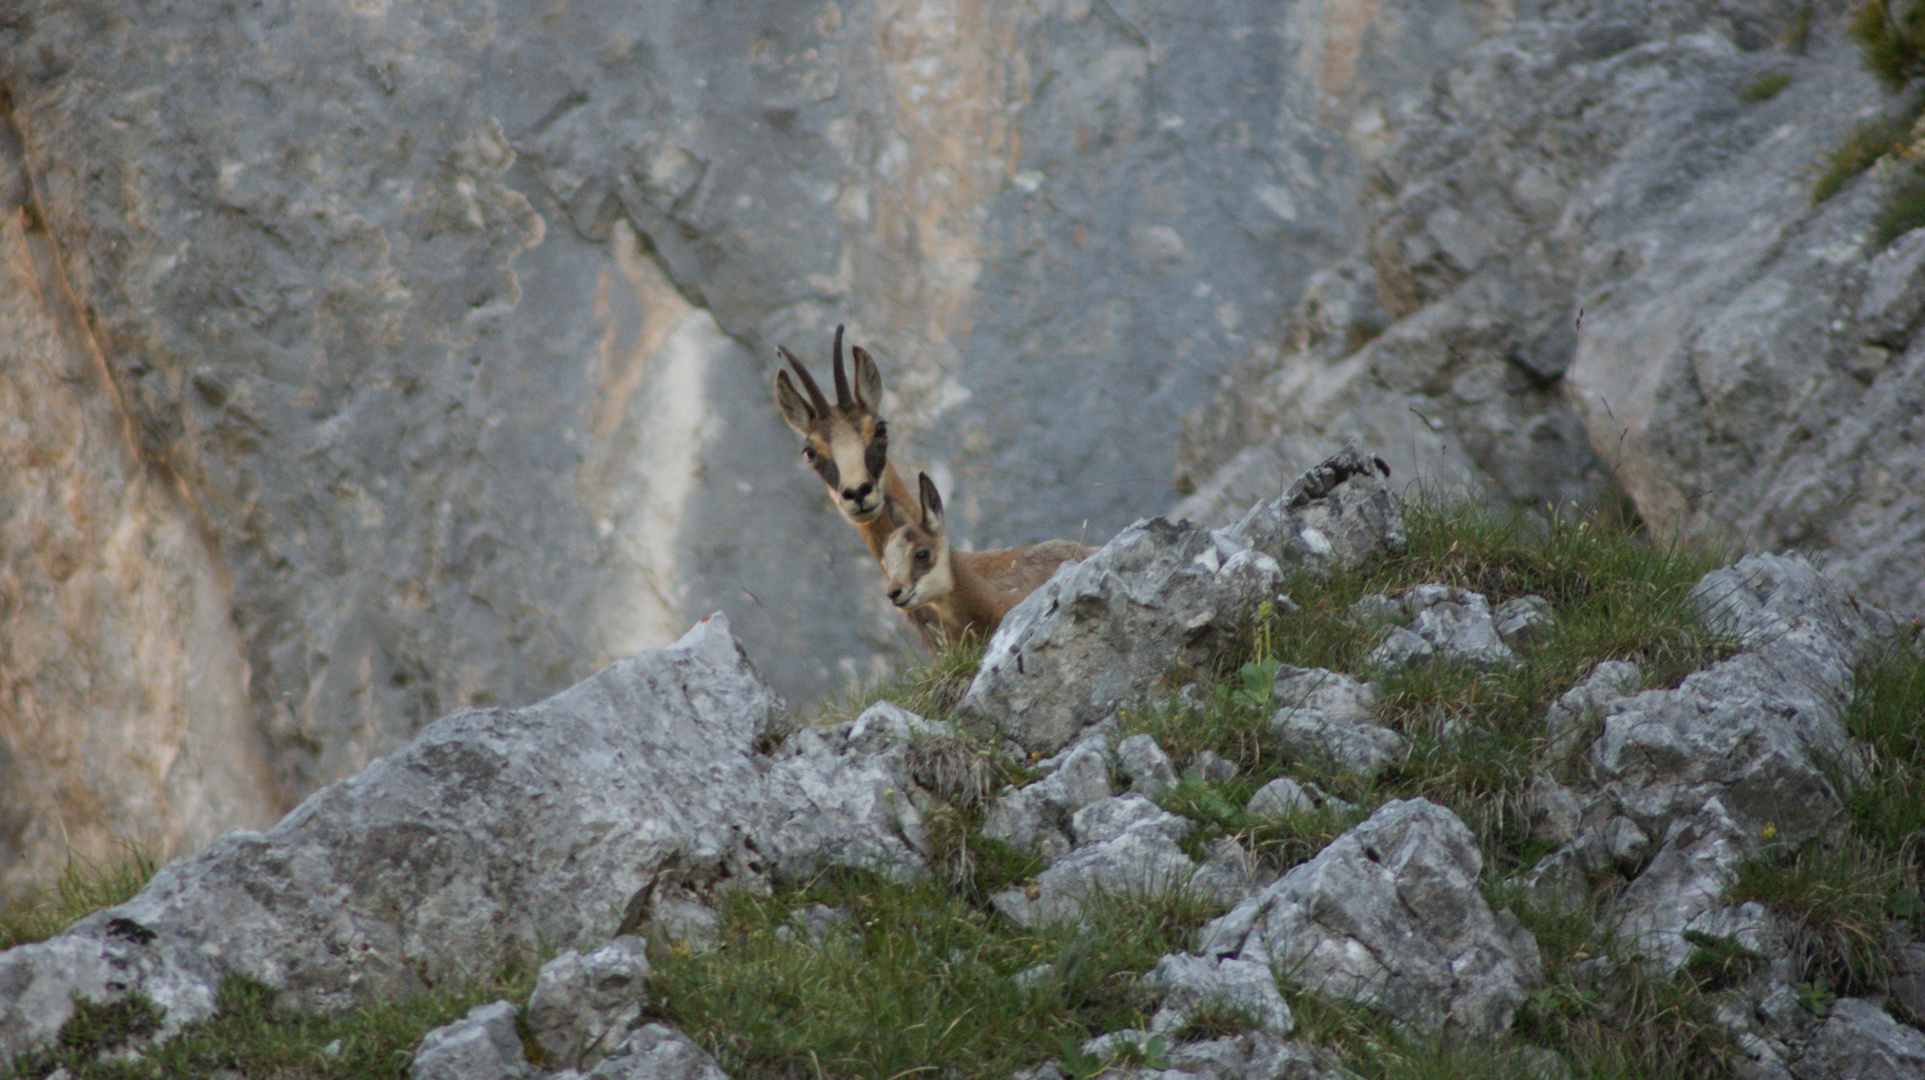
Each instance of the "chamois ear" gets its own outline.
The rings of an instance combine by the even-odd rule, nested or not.
[[[882,402],[882,383],[878,368],[872,357],[861,346],[854,346],[851,351],[854,362],[855,391],[858,403],[872,412],[880,411]]]
[[[941,497],[935,486],[926,473],[919,473],[920,496],[924,527],[933,533],[941,533],[943,526],[943,514]]]
[[[799,434],[807,435],[816,418],[808,403],[796,389],[785,371],[777,371],[775,378],[775,393],[778,409],[789,426]]]

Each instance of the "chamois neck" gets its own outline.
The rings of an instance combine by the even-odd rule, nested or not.
[[[857,527],[866,545],[877,562],[881,563],[888,538],[896,529],[886,509],[867,522],[858,523]],[[921,523],[920,501],[913,496],[897,472],[893,462],[886,462],[883,483],[885,494],[912,516],[914,521]]]
[[[954,632],[970,629],[978,630],[985,636],[992,632],[1010,605],[1004,602],[1004,595],[977,571],[963,552],[949,548],[948,563],[953,587],[950,595],[938,603],[945,609],[946,621]]]

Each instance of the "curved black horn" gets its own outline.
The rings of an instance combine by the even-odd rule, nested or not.
[[[827,416],[829,411],[827,400],[818,386],[800,362],[783,347],[778,346],[776,351],[779,357],[784,360],[793,368],[810,400],[811,405],[819,414],[818,418]]]
[[[854,408],[854,403],[845,373],[843,358],[843,325],[838,324],[835,333],[832,354],[834,383],[837,393],[837,403],[839,408],[846,412]]]

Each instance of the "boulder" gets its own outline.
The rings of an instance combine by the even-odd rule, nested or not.
[[[628,1039],[581,1080],[728,1080],[727,1075],[709,1054],[693,1042],[686,1034],[664,1025],[650,1024],[636,1029]],[[569,1075],[564,1073],[555,1079],[561,1080]]]
[[[1290,753],[1316,764],[1370,777],[1406,753],[1406,742],[1400,735],[1373,722],[1374,707],[1380,695],[1376,685],[1323,669],[1303,669],[1285,665],[1278,668],[1273,685],[1273,699],[1282,705],[1267,724],[1270,731]]]
[[[1117,772],[1131,781],[1131,789],[1153,799],[1157,798],[1176,785],[1177,776],[1174,764],[1152,737],[1146,734],[1138,734],[1125,739],[1116,746]]]
[[[1507,1030],[1515,1010],[1542,975],[1534,940],[1508,913],[1494,914],[1476,887],[1483,860],[1468,829],[1448,810],[1421,799],[1392,801],[1262,892],[1202,929],[1199,952],[1205,956],[1233,956],[1266,964],[1282,978],[1311,992],[1370,1004],[1424,1031],[1478,1035]]]
[[[1437,659],[1458,661],[1485,668],[1515,667],[1517,659],[1506,644],[1485,598],[1476,592],[1434,584],[1418,585],[1405,593],[1402,601],[1409,618],[1408,630],[1431,646]],[[1511,619],[1529,618],[1512,611]]]
[[[84,919],[58,938],[1,953],[0,1059],[53,1038],[77,993],[99,999],[138,989],[166,1009],[169,1027],[209,1014],[220,978],[241,973],[278,988],[290,1007],[333,1009],[462,981],[539,950],[599,945],[615,935],[629,908],[648,895],[660,868],[673,862],[709,878],[757,879],[763,870],[751,838],[762,821],[763,786],[750,749],[780,708],[719,616],[700,622],[672,646],[624,659],[567,691],[521,710],[471,709],[451,715],[352,778],[318,792],[265,833],[232,833],[197,855],[170,863],[132,900]]]
[[[527,1006],[527,1018],[533,1040],[545,1053],[545,1064],[551,1068],[591,1068],[626,1038],[646,1003],[644,989],[650,970],[644,941],[638,937],[622,936],[586,953],[570,950],[543,964]]]
[[[1592,727],[1608,703],[1635,693],[1642,686],[1643,676],[1637,665],[1628,661],[1607,660],[1597,663],[1583,681],[1565,693],[1547,709],[1545,723],[1548,746],[1552,760],[1562,762],[1587,744]]]
[[[1401,550],[1406,542],[1401,514],[1387,485],[1387,466],[1359,450],[1348,448],[1300,477],[1282,496],[1255,506],[1236,524],[1214,532],[1166,519],[1140,520],[1084,561],[1068,565],[1009,612],[988,646],[959,710],[995,725],[1032,752],[1052,753],[1087,727],[1142,696],[1174,663],[1200,663],[1231,640],[1260,603],[1273,601],[1282,576],[1279,563],[1314,570],[1354,566],[1378,554]]]
[[[1900,1024],[1874,1003],[1860,998],[1842,998],[1832,1003],[1825,1019],[1789,1067],[1796,1080],[1909,1080],[1925,1074],[1925,1032]]]
[[[1278,990],[1268,964],[1234,958],[1171,954],[1164,956],[1144,980],[1147,987],[1161,995],[1161,1002],[1149,1025],[1152,1032],[1166,1032],[1185,1028],[1197,1015],[1213,1008],[1228,1008],[1244,1012],[1257,1028],[1275,1035],[1288,1035],[1295,1026],[1294,1018]]]
[[[462,1019],[427,1032],[417,1047],[410,1068],[410,1080],[525,1080],[532,1075],[516,1025],[516,1007],[506,1000],[476,1006]]]

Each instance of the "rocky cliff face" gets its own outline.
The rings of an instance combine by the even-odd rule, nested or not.
[[[1840,580],[1867,597],[1912,613],[1925,609],[1925,511],[1919,419],[1925,413],[1924,236],[1916,232],[1883,249],[1870,226],[1899,169],[1888,162],[1814,206],[1812,178],[1852,125],[1884,108],[1886,96],[1864,67],[1840,5],[1635,2],[1548,5],[1463,53],[1391,138],[1367,198],[1365,238],[1313,282],[1281,343],[1242,358],[1216,400],[1189,423],[1179,473],[1200,489],[1184,509],[1201,515],[1265,489],[1278,468],[1304,468],[1344,440],[1364,434],[1401,470],[1524,504],[1597,501],[1615,483],[1659,534],[1812,550]],[[1747,93],[1769,77],[1789,79],[1776,94]]]
[[[796,457],[765,388],[777,342],[821,363],[837,322],[881,358],[900,461],[933,470],[976,546],[1108,533],[1164,508],[1179,416],[1205,402],[1223,363],[1271,334],[1315,267],[1356,243],[1363,156],[1421,96],[1436,65],[1503,22],[1503,6],[1438,0],[1395,11],[1348,0],[1182,10],[1130,3],[640,5],[297,3],[168,11],[110,1],[19,5],[0,30],[8,216],[64,299],[7,338],[9,381],[46,333],[92,343],[67,387],[10,386],[8,439],[69,448],[81,427],[120,456],[73,460],[64,514],[103,523],[72,556],[99,565],[115,520],[168,564],[139,578],[176,599],[138,607],[121,596],[81,619],[109,637],[177,643],[135,654],[13,647],[10,686],[73,681],[60,698],[4,694],[6,844],[41,860],[140,817],[169,849],[345,777],[450,707],[529,702],[723,607],[785,693],[811,697],[910,648],[861,549]],[[197,723],[235,732],[231,814],[189,827],[185,802],[154,818],[117,792],[121,768],[81,749],[109,714],[140,753],[172,758],[186,745],[158,687],[194,685]],[[67,542],[10,530],[7,574],[32,581]],[[67,616],[38,601],[5,609],[10,641],[51,641]],[[24,764],[85,757],[101,772],[31,796]],[[39,473],[8,469],[0,498],[27,509],[50,498]]]

